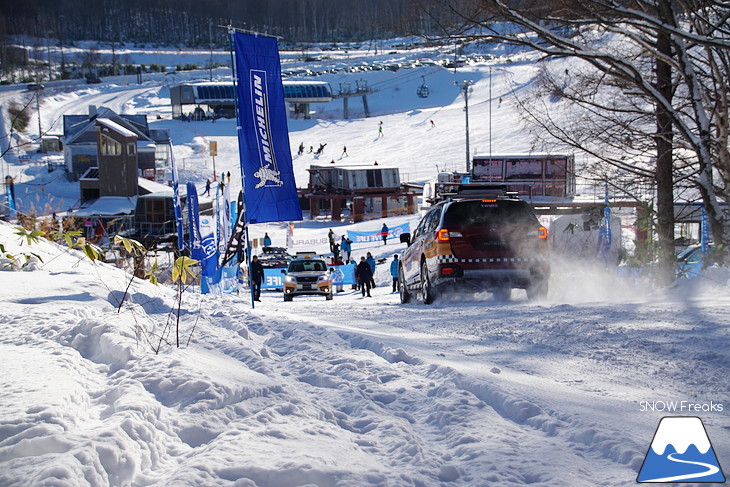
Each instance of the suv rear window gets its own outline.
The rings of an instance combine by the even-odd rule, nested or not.
[[[498,200],[494,201],[480,200],[455,202],[447,208],[443,223],[447,227],[453,227],[461,225],[495,225],[521,223],[533,224],[538,222],[528,203],[518,200]]]

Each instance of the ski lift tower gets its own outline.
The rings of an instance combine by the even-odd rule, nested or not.
[[[367,99],[367,95],[374,94],[377,90],[370,89],[367,84],[367,80],[361,79],[356,81],[356,87],[354,91],[352,88],[351,83],[348,82],[340,83],[339,91],[333,98],[343,98],[343,115],[345,119],[349,119],[349,99],[355,97],[362,97],[363,107],[366,118],[370,116]]]
[[[464,98],[465,104],[465,115],[466,145],[466,172],[470,174],[470,161],[469,134],[469,118],[468,105],[469,97],[473,90],[472,85],[473,87],[474,82],[470,80],[463,80],[460,86],[458,82],[454,82],[454,85],[458,86]]]

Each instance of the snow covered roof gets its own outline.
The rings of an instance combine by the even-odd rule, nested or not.
[[[142,197],[147,194],[166,195],[172,197],[173,193],[172,187],[152,181],[148,179],[144,178],[138,178],[138,191]]]
[[[87,206],[79,209],[73,212],[74,216],[82,217],[101,216],[128,215],[132,214],[136,207],[137,197],[128,197],[107,196],[96,199]]]
[[[135,133],[138,137],[138,139],[151,140],[148,135],[149,131],[149,127],[145,115],[121,115],[106,107],[100,107],[91,114],[87,115],[63,115],[63,128],[65,144],[75,143],[81,136],[94,128],[98,119],[107,119]]]
[[[126,137],[137,137],[138,135],[132,131],[109,119],[105,118],[98,118],[97,121],[98,124],[110,129]]]

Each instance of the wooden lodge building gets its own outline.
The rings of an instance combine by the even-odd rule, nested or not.
[[[309,209],[312,220],[323,214],[330,215],[332,220],[341,221],[343,211],[349,211],[355,223],[368,219],[415,213],[417,209],[416,201],[418,192],[400,183],[399,168],[367,165],[312,165],[308,170],[310,175],[308,187],[299,191],[300,201],[303,209]]]

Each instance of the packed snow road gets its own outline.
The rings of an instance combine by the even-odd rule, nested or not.
[[[729,362],[724,350],[728,342],[727,303],[718,307],[716,301],[707,302],[678,288],[666,294],[649,296],[625,283],[621,291],[611,291],[617,301],[581,301],[573,292],[574,305],[554,301],[530,304],[518,290],[510,303],[498,303],[489,294],[448,296],[429,306],[414,304],[402,305],[387,285],[373,289],[373,298],[362,298],[358,292],[347,289],[331,302],[312,297],[295,298],[294,303],[282,303],[280,293],[268,292],[257,306],[283,323],[293,310],[298,317],[291,327],[298,330],[300,319],[309,327],[333,331],[355,351],[364,349],[376,353],[397,367],[398,375],[411,374],[461,397],[464,402],[475,401],[483,406],[450,410],[451,419],[437,426],[441,430],[458,429],[479,444],[470,446],[471,454],[483,461],[505,452],[504,438],[509,438],[509,456],[492,464],[496,480],[518,484],[535,482],[550,485],[592,485],[602,478],[602,485],[617,485],[632,481],[640,467],[659,417],[673,412],[648,410],[648,404],[682,401],[711,424],[720,445],[730,446],[722,433],[730,429],[730,421],[715,407],[727,398]],[[428,403],[431,390],[404,409],[398,391],[384,400],[393,415],[412,415],[413,404]],[[544,464],[519,466],[522,478],[510,478],[517,457],[539,458],[544,451]],[[483,438],[490,432],[500,438],[496,445]],[[688,408],[674,413],[693,414]]]

